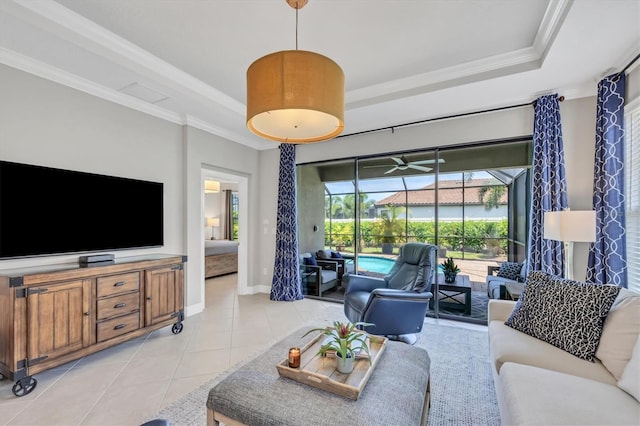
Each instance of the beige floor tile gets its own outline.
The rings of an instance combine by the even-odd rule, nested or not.
[[[230,348],[232,331],[218,332],[207,327],[201,327],[198,332],[195,338],[187,345],[186,350],[188,352],[195,352],[217,350]]]
[[[127,364],[113,384],[116,387],[123,387],[138,384],[153,382],[171,380],[182,358],[182,354],[177,354],[171,353],[154,357],[150,361],[149,357],[143,355],[136,357]]]
[[[39,384],[31,394],[20,398],[15,397],[11,390],[14,382],[7,380],[0,381],[0,424],[69,425],[76,424],[99,425],[138,425],[150,418],[161,408],[231,367],[256,357],[274,343],[304,325],[319,327],[330,325],[333,320],[344,320],[342,305],[313,299],[305,299],[293,302],[274,302],[265,294],[236,296],[236,274],[206,281],[204,312],[185,318],[183,331],[177,335],[172,334],[170,326],[117,346],[35,375]],[[434,323],[486,331],[486,326],[427,318],[425,326]]]
[[[214,378],[221,373],[212,373],[214,374],[209,374],[180,378],[174,378],[170,383],[161,405],[163,407],[164,407],[205,383]]]
[[[139,425],[152,416],[159,410],[163,399],[170,382],[170,380],[159,382],[153,382],[120,387],[113,387],[106,393],[102,397],[81,422],[82,425],[97,425],[101,426],[110,425]]]
[[[197,352],[185,353],[184,354],[176,370],[174,377],[181,378],[197,376],[221,372],[227,369],[229,365],[230,355],[229,349],[223,349],[219,350],[214,350]]]
[[[83,364],[89,363],[93,365],[100,363],[127,362],[132,358],[142,345],[143,341],[137,341],[135,342],[126,342],[103,350],[87,356],[79,360],[77,364],[79,366]]]

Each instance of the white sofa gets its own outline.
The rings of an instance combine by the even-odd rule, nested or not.
[[[640,385],[640,342],[638,338],[640,331],[640,295],[622,288],[606,317],[597,349],[595,362],[586,361],[543,341],[505,325],[517,302],[502,300],[489,300],[488,318],[490,353],[502,424],[510,425],[640,425],[640,406],[638,392]]]

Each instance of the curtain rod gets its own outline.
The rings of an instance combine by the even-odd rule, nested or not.
[[[456,118],[485,113],[518,108],[535,105],[536,100],[530,102],[514,105],[494,108],[470,112],[451,115],[438,117],[416,121],[374,129],[351,133],[338,136],[337,138],[358,135],[387,130],[394,132],[395,128],[399,128],[404,127],[436,121],[447,119]],[[560,95],[558,98],[560,102],[564,101],[565,97]]]
[[[623,74],[628,69],[640,58],[640,53],[639,53],[617,74],[619,75]]]

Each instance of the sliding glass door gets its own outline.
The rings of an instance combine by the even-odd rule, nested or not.
[[[450,256],[460,269],[459,285],[466,288],[458,292],[438,289],[430,315],[450,316],[481,322],[486,320],[487,293],[485,284],[488,266],[495,266],[506,260],[518,260],[524,249],[527,224],[525,212],[528,207],[527,185],[531,155],[529,139],[359,158],[298,165],[298,175],[300,251],[313,253],[321,248],[337,251],[349,258],[356,273],[382,277],[388,273],[401,245],[414,241],[438,245],[438,264]],[[338,293],[329,297],[339,300],[348,280],[344,279],[337,287]],[[444,283],[441,272],[438,281]]]

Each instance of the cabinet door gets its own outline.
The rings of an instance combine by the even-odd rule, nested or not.
[[[184,273],[182,264],[175,266],[145,271],[145,326],[149,326],[176,317],[177,313],[184,308]]]
[[[28,317],[27,344],[28,359],[33,360],[46,356],[48,361],[90,345],[90,280],[78,280],[58,284],[39,286],[27,289],[27,313]]]

